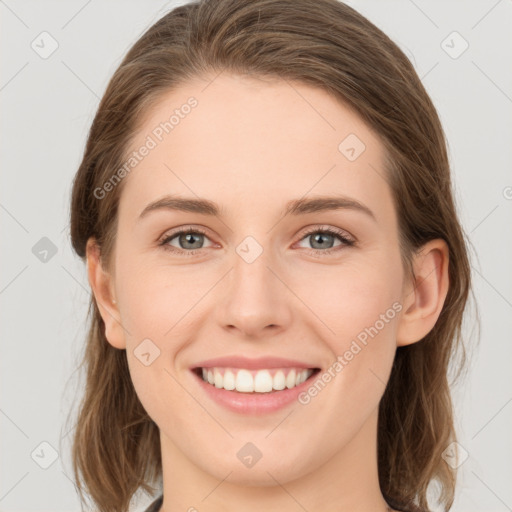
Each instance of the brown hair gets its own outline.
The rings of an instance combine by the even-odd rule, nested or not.
[[[399,222],[401,254],[410,276],[413,253],[430,239],[443,238],[449,246],[449,291],[435,327],[421,342],[398,348],[388,384],[379,406],[378,463],[381,491],[391,507],[412,511],[416,505],[428,511],[427,488],[434,481],[440,486],[439,500],[448,511],[454,499],[456,472],[442,459],[442,452],[456,437],[448,375],[456,352],[462,355],[455,367],[457,379],[465,366],[467,353],[462,340],[462,320],[471,282],[466,240],[455,209],[445,137],[437,112],[410,61],[392,40],[358,12],[337,0],[206,0],[177,7],[151,26],[129,51],[110,80],[89,132],[83,158],[74,180],[71,201],[71,238],[74,251],[85,260],[87,240],[92,236],[98,242],[104,267],[109,269],[117,226],[117,209],[123,181],[101,200],[93,194],[124,164],[131,141],[147,110],[167,93],[189,79],[226,72],[297,81],[323,89],[354,110],[380,138],[386,150],[387,164],[384,174],[392,191]],[[105,338],[104,323],[92,296],[89,309],[91,323],[81,365],[86,367],[85,393],[79,407],[72,451],[73,469],[83,503],[82,484],[101,512],[126,512],[135,493],[141,489],[154,494],[154,484],[162,476],[159,431],[138,400],[130,376],[125,352],[112,347]]]

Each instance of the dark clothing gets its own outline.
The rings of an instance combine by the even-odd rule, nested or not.
[[[162,507],[163,499],[163,494],[155,500],[149,506],[144,512],[159,512],[161,505]],[[412,504],[408,505],[410,506],[409,510],[412,512],[422,512],[421,509]],[[395,510],[401,510],[400,508],[394,507]]]
[[[159,512],[161,505],[162,507],[163,499],[163,495],[161,495],[161,496],[151,503],[150,506],[143,512]]]

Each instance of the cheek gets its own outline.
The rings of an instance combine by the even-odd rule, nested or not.
[[[198,315],[206,301],[201,301],[211,286],[211,279],[206,272],[192,274],[183,267],[159,265],[127,258],[119,265],[118,278],[118,294],[123,297],[121,313],[122,321],[127,331],[127,358],[134,387],[141,402],[152,417],[158,417],[158,411],[182,407],[183,394],[176,380],[176,359],[184,346],[188,343]]]
[[[124,299],[121,312],[123,324],[129,333],[127,337],[127,358],[134,387],[139,399],[150,416],[154,418],[159,418],[164,410],[178,410],[182,408],[184,396],[180,385],[176,382],[175,358],[189,338],[192,327],[190,323],[194,317],[191,309],[205,292],[192,285],[183,272],[169,269],[157,268],[147,265],[130,275],[129,279],[124,279],[121,293]]]
[[[358,430],[378,404],[384,390],[391,369],[396,347],[396,324],[401,307],[400,300],[401,283],[399,267],[394,272],[390,264],[373,264],[342,267],[328,279],[323,279],[317,274],[314,287],[310,288],[307,297],[307,304],[321,320],[315,319],[310,326],[323,334],[322,339],[330,353],[330,364],[319,378],[322,382],[316,387],[319,391],[311,389],[310,397],[304,397],[305,402],[310,401],[310,411],[320,424],[319,430],[325,432],[344,431],[348,437],[338,439],[341,444]]]
[[[333,414],[337,421],[344,423],[348,421],[343,411],[349,410],[353,412],[352,421],[364,418],[377,404],[383,391],[391,368],[396,347],[396,325],[401,307],[400,300],[401,282],[400,265],[387,258],[373,258],[372,262],[360,260],[352,264],[342,265],[335,271],[331,268],[316,272],[315,278],[308,279],[309,285],[299,293],[307,297],[307,305],[315,314],[309,327],[323,333],[322,338],[330,353],[330,365],[324,375],[329,397],[333,404],[338,404],[341,408],[333,407]],[[351,425],[345,424],[349,430]]]
[[[184,267],[177,266],[173,267],[140,260],[126,258],[119,266],[117,275],[119,295],[123,297],[121,313],[125,324],[132,337],[153,337],[160,340],[173,334],[176,325],[181,327],[183,321],[187,321],[187,313],[200,299],[207,292],[209,280],[205,276],[193,275]]]
[[[341,264],[338,268],[328,266],[318,270],[307,278],[296,278],[298,295],[307,298],[305,302],[324,327],[325,339],[329,339],[332,349],[339,353],[349,348],[350,341],[376,324],[379,331],[390,331],[389,326],[394,323],[396,312],[392,305],[400,299],[401,279],[399,268],[393,268],[389,261],[374,260],[370,262],[361,260],[350,264]],[[386,316],[384,326],[381,321],[382,315]]]

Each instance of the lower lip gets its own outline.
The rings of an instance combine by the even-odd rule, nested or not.
[[[259,415],[260,414],[269,413],[280,410],[298,400],[298,395],[310,386],[319,372],[317,370],[305,381],[299,385],[292,388],[279,391],[263,393],[248,393],[233,391],[229,391],[206,382],[192,370],[192,374],[199,383],[200,387],[205,391],[208,396],[220,405],[230,410],[238,413]]]

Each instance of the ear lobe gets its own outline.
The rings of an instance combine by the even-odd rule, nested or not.
[[[113,280],[111,276],[102,266],[100,256],[100,249],[92,236],[87,242],[86,251],[88,279],[96,301],[99,310],[105,325],[105,335],[109,343],[116,348],[121,349],[126,349],[126,343],[123,330],[120,319],[120,314],[113,293]]]
[[[449,250],[445,241],[441,239],[436,239],[428,242],[414,256],[413,266],[415,275],[414,282],[407,282],[402,299],[404,310],[400,318],[397,330],[397,346],[408,345],[421,340],[432,330],[442,310],[449,287],[448,267],[449,263]]]

